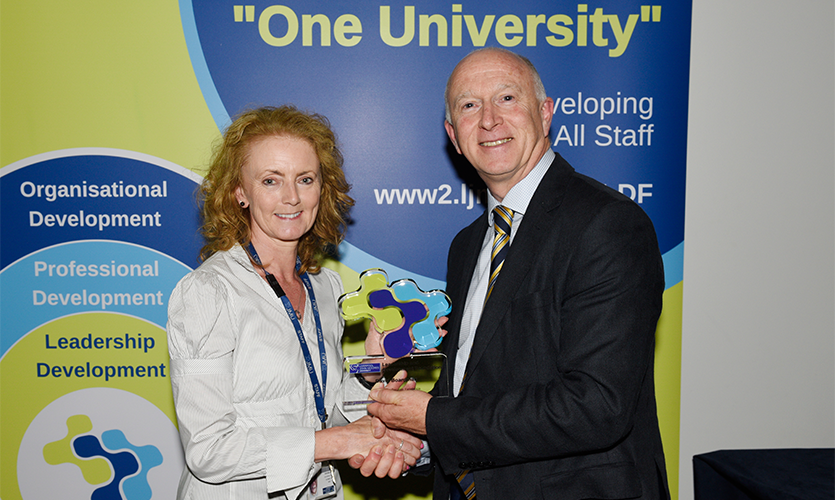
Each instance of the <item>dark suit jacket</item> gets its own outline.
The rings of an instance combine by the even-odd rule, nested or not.
[[[502,271],[478,325],[464,386],[458,398],[433,397],[426,414],[427,435],[436,468],[435,499],[448,498],[448,476],[464,469],[473,469],[478,499],[669,499],[663,451],[658,428],[653,375],[656,324],[661,311],[664,287],[663,266],[653,225],[641,208],[626,197],[577,172],[558,154],[534,195],[506,257]],[[453,305],[443,346],[449,358],[448,369],[453,371],[463,307],[487,224],[486,213],[457,235],[449,250],[447,290]]]

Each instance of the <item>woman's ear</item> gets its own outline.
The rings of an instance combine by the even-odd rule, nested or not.
[[[244,193],[242,188],[239,185],[235,190],[235,196],[241,208],[247,208],[249,204]]]

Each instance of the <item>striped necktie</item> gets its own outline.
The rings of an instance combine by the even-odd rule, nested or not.
[[[514,212],[510,209],[500,205],[493,209],[493,222],[495,233],[491,254],[491,261],[489,283],[487,293],[485,298],[485,302],[489,299],[498,276],[501,271],[507,253],[509,249],[511,228]],[[471,500],[476,498],[474,479],[473,474],[468,470],[464,470],[455,475],[463,493],[463,498]],[[460,492],[453,492],[452,498],[460,497]]]
[[[509,249],[511,228],[514,212],[510,209],[500,205],[493,209],[493,218],[495,233],[491,255],[491,262],[489,283],[485,301],[489,299],[498,276],[501,270],[507,253]]]

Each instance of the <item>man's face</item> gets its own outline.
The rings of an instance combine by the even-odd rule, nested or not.
[[[549,97],[541,104],[537,102],[532,76],[526,65],[510,55],[498,52],[485,51],[472,54],[459,63],[452,76],[448,94],[451,122],[445,122],[446,130],[457,151],[465,156],[478,172],[494,196],[501,200],[510,188],[526,176],[549,147],[548,133],[553,112],[553,102]]]

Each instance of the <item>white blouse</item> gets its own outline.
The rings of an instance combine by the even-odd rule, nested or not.
[[[268,493],[283,492],[278,498],[296,499],[309,497],[309,483],[321,471],[321,464],[314,462],[315,431],[322,428],[316,410],[312,386],[295,330],[281,302],[267,283],[255,270],[245,250],[238,245],[228,251],[216,253],[180,281],[172,293],[169,303],[167,328],[171,378],[180,434],[185,453],[186,467],[180,481],[178,499],[219,500],[268,498]],[[329,415],[328,426],[343,425],[364,415],[366,410],[345,412],[341,401],[366,399],[368,391],[343,370],[341,340],[344,323],[338,311],[337,300],[343,289],[338,273],[325,268],[310,277],[320,312],[328,363],[325,405]],[[322,379],[316,328],[308,296],[302,327],[320,383]],[[343,496],[337,474],[338,499]]]

